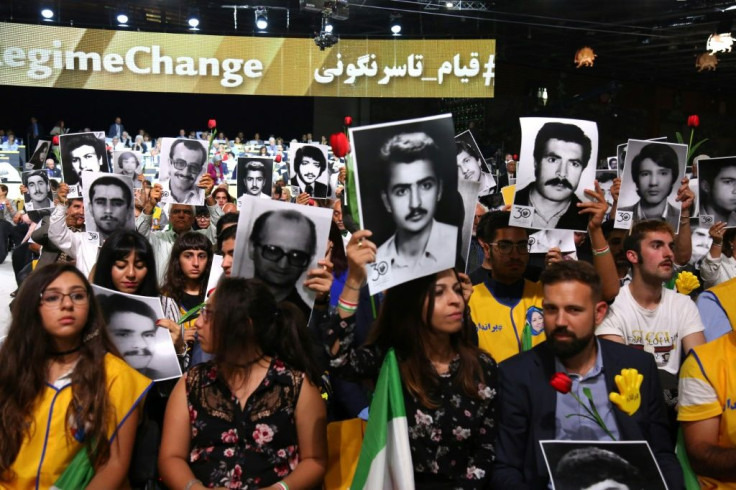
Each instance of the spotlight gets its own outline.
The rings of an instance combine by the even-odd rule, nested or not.
[[[450,9],[454,7],[454,3],[450,1],[447,1],[445,4],[446,8]]]
[[[127,15],[125,14],[118,14],[117,17],[117,21],[119,25],[127,25],[129,19]]]
[[[328,23],[329,24],[325,24],[324,28],[324,32],[329,34],[333,32],[333,27],[332,25]]]
[[[54,16],[54,11],[48,8],[44,8],[41,12],[42,17],[46,20],[51,20]]]
[[[402,28],[400,24],[396,21],[392,24],[391,28],[391,32],[394,34],[392,35],[399,35],[401,32]]]
[[[263,30],[267,29],[268,25],[268,17],[267,10],[263,7],[255,9],[255,18],[256,26],[259,30]]]
[[[189,24],[190,28],[195,29],[199,26],[200,20],[195,17],[191,17],[188,21],[188,26]]]

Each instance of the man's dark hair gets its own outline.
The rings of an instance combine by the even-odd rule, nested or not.
[[[295,172],[300,176],[301,176],[300,168],[303,157],[309,157],[317,161],[320,167],[320,175],[326,169],[327,163],[324,153],[316,146],[306,145],[296,150],[293,167]]]
[[[260,172],[265,179],[266,174],[265,169],[265,165],[259,161],[252,160],[248,161],[244,167],[244,172],[243,181],[247,178],[249,172],[253,171]]]
[[[118,166],[121,170],[123,167],[123,161],[127,158],[131,157],[135,158],[137,163],[140,164],[139,160],[138,159],[134,153],[129,151],[125,151],[119,155],[117,163],[118,163]]]
[[[3,192],[7,194],[9,190],[6,184],[0,184],[0,189]]]
[[[638,179],[642,162],[646,159],[650,159],[659,166],[668,169],[672,172],[672,187],[676,184],[679,171],[678,157],[673,148],[665,144],[659,143],[650,143],[642,147],[642,148],[637,156],[632,160],[631,167],[632,177],[638,188]]]
[[[311,255],[315,254],[317,237],[316,234],[316,228],[312,220],[297,211],[291,210],[271,210],[264,213],[257,218],[254,224],[250,237],[251,242],[258,245],[262,244],[264,228],[269,218],[274,217],[278,217],[290,223],[286,226],[290,227],[296,223],[303,222],[308,224],[309,232],[309,249],[307,252]]]
[[[64,143],[61,147],[62,151],[62,161],[66,161],[71,164],[72,157],[71,152],[82,146],[89,146],[93,147],[98,159],[101,159],[106,153],[105,141],[96,137],[93,133],[80,133],[78,134],[61,136],[61,142]]]
[[[124,197],[126,200],[127,207],[130,207],[133,200],[132,190],[119,178],[109,175],[105,175],[96,179],[91,185],[89,191],[89,199],[91,203],[94,200],[95,188],[100,185],[114,185],[122,189]]]
[[[591,288],[592,298],[594,302],[600,301],[602,297],[602,288],[600,278],[593,265],[583,261],[574,261],[562,261],[551,264],[545,268],[540,277],[540,282],[544,286],[567,282],[577,281],[587,285]]]
[[[176,139],[171,145],[169,153],[169,160],[173,159],[173,156],[175,149],[178,145],[182,145],[186,148],[190,150],[197,151],[201,153],[201,160],[203,167],[207,160],[207,151],[198,141],[194,140],[180,139]]]
[[[586,168],[590,160],[592,144],[590,139],[577,125],[555,122],[550,122],[543,125],[536,135],[533,154],[535,162],[540,162],[544,155],[546,147],[546,143],[551,139],[557,139],[562,141],[575,143],[581,145],[583,154],[582,159],[583,168]]]
[[[477,227],[476,234],[479,239],[486,243],[490,243],[495,241],[497,231],[504,228],[513,227],[509,224],[511,212],[507,211],[491,211],[484,214],[480,219]],[[528,230],[525,228],[519,228],[526,231],[528,236]]]
[[[617,454],[611,451],[595,447],[573,449],[565,454],[557,464],[556,469],[555,487],[564,490],[579,490],[610,479],[623,484],[630,488],[641,488],[642,483],[639,469]]]
[[[208,207],[206,206],[196,206],[195,209],[195,217],[203,216],[210,217],[210,212]]]
[[[674,238],[676,234],[671,225],[665,221],[659,220],[647,220],[636,223],[632,228],[629,235],[626,238],[624,242],[624,252],[631,250],[635,251],[639,257],[641,253],[641,243],[649,232],[665,232],[670,234]]]
[[[224,242],[230,239],[235,239],[237,234],[237,225],[235,226],[231,226],[225,229],[217,236],[217,240],[216,251],[218,253],[222,253],[222,247]]]
[[[427,134],[423,132],[415,132],[413,133],[402,133],[395,135],[387,140],[380,149],[380,159],[388,165],[381,165],[380,167],[384,175],[384,185],[388,185],[390,174],[390,164],[405,163],[410,163],[420,160],[430,160],[433,170],[437,178],[441,179],[442,173],[440,167],[440,152],[439,148],[431,137]]]
[[[223,231],[223,227],[229,224],[237,224],[239,219],[239,212],[230,212],[225,214],[221,216],[216,225],[216,233],[218,237]]]
[[[462,140],[455,140],[456,147],[456,151],[458,155],[464,151],[474,158],[478,160],[482,161],[482,157],[477,150],[477,148],[470,144],[466,141]]]
[[[41,176],[47,185],[49,184],[49,179],[48,174],[45,169],[40,169],[28,172],[24,172],[22,175],[23,186],[24,184],[27,188],[27,182],[30,177]]]
[[[151,329],[156,329],[155,323],[158,319],[156,314],[152,307],[146,303],[133,299],[128,296],[119,294],[112,294],[110,295],[98,295],[97,297],[101,307],[105,319],[108,324],[113,315],[117,313],[130,312],[148,317],[152,321]]]

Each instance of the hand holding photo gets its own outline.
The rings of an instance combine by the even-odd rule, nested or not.
[[[113,151],[113,172],[128,177],[132,180],[134,188],[141,188],[142,184],[138,177],[143,171],[142,156],[142,152],[125,150],[123,151]]]
[[[203,205],[205,200],[204,189],[198,187],[199,180],[207,172],[207,142],[202,140],[195,140],[172,138],[162,138],[159,178],[162,188],[162,203],[173,203],[199,205]]]
[[[490,194],[496,188],[496,183],[480,150],[470,130],[468,130],[455,136],[457,165],[458,169],[458,179],[468,181],[480,183],[478,197],[482,197]]]
[[[48,173],[45,169],[40,169],[22,173],[22,181],[27,190],[24,196],[25,208],[29,211],[36,211],[53,207],[53,202],[52,191],[50,185]]]
[[[329,148],[327,145],[307,144],[296,143],[290,145],[289,154],[291,184],[300,188],[314,198],[327,198],[331,193],[329,183],[329,173],[327,169],[328,152]]]
[[[119,229],[135,230],[135,220],[132,181],[119,174],[89,174],[85,173],[82,177],[86,228],[87,232],[97,232],[100,246],[110,234]]]
[[[93,131],[85,133],[76,133],[61,135],[59,139],[63,181],[69,185],[70,189],[69,197],[81,197],[82,173],[108,172],[107,151],[103,132],[102,137]]]
[[[699,204],[699,214],[702,225],[709,226],[717,222],[725,222],[727,228],[736,227],[736,157],[725,157],[721,158],[706,158],[698,160]]]

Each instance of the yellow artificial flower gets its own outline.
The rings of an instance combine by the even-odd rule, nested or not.
[[[694,274],[688,271],[683,271],[678,274],[675,284],[677,291],[682,294],[689,295],[692,291],[696,289],[700,286],[700,282]]]

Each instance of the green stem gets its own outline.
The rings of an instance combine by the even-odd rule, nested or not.
[[[689,143],[688,148],[687,163],[689,163],[690,159],[692,156],[692,144],[694,133],[694,128],[691,128],[690,140]]]
[[[594,412],[584,404],[576,394],[570,391],[570,393],[578,402],[583,409],[588,413],[590,417],[583,416],[591,419],[598,424],[601,428],[612,440],[616,440],[612,433],[608,430],[605,424],[600,416],[593,406]],[[592,404],[592,399],[589,399]]]

